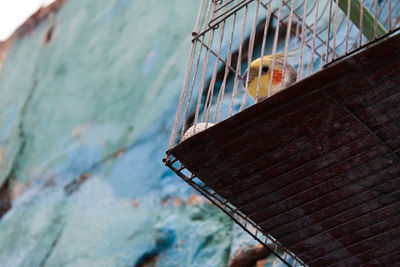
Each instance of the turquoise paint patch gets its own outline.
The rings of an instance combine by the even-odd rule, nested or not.
[[[10,133],[13,126],[14,126],[17,116],[18,112],[18,107],[16,104],[12,109],[8,120],[2,132],[2,136],[0,144],[0,146],[4,145],[4,143],[9,136]]]
[[[168,144],[169,131],[164,133],[163,129],[168,128],[173,122],[167,119],[175,106],[171,104],[169,110],[162,115],[154,124],[150,129],[146,131],[138,141],[127,147],[125,153],[114,163],[110,174],[113,178],[108,181],[114,190],[115,195],[121,198],[145,198],[147,194],[153,190],[161,190],[170,193],[175,196],[185,198],[189,195],[190,187],[181,187],[184,183],[170,170],[163,166],[161,160],[165,153],[165,148]]]
[[[69,172],[72,170],[77,175],[86,172],[96,163],[101,161],[102,157],[102,151],[103,147],[99,145],[89,144],[84,145],[80,146],[73,150],[69,152],[64,169]]]
[[[111,20],[112,19],[117,15],[125,8],[129,5],[132,0],[118,0],[111,10],[109,12],[106,17],[107,20]]]

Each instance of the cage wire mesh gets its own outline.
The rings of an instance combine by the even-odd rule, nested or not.
[[[263,0],[201,0],[197,18],[183,86],[170,142],[169,149],[197,133],[206,129],[258,102],[265,99],[316,72],[328,65],[385,38],[397,33],[400,25],[400,0]],[[305,266],[304,262],[291,252],[280,245],[278,241],[260,228],[246,216],[206,185],[167,152],[165,163],[184,180],[225,212],[246,231],[269,249],[284,263],[289,266]]]
[[[242,0],[202,0],[200,6],[193,36],[192,45],[188,61],[185,79],[169,147],[170,148],[198,132],[203,130],[284,89],[290,85],[320,70],[325,66],[384,38],[397,31],[400,24],[400,0],[340,0],[336,1],[326,0]],[[264,73],[263,64],[251,64],[261,57],[263,63],[268,62],[269,70]]]
[[[197,177],[188,170],[176,159],[167,159],[166,163],[175,173],[212,203],[225,212],[238,225],[255,239],[266,247],[282,264],[295,267],[298,266],[308,266],[292,252],[283,246],[274,238],[270,235],[266,233],[255,223],[243,213],[205,184]]]

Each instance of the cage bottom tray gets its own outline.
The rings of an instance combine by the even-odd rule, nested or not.
[[[280,93],[249,108],[238,114],[186,140],[168,152],[182,163],[185,168],[196,176],[217,194],[244,214],[261,229],[275,238],[285,247],[291,250],[309,266],[357,266],[365,264],[384,266],[393,266],[400,263],[400,59],[400,35],[396,35],[336,63],[297,83]]]

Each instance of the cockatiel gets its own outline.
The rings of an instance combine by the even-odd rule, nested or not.
[[[249,75],[248,80],[249,78],[247,92],[256,102],[266,98],[275,94],[296,81],[297,73],[295,69],[287,62],[284,65],[284,60],[285,58],[284,53],[276,53],[275,56],[274,68],[272,82],[270,90],[270,94],[268,94],[268,89],[270,85],[272,63],[273,61],[273,55],[267,55],[263,57],[258,97],[257,100],[257,87],[259,70],[261,62],[261,57],[251,62],[250,67],[243,75],[243,85],[246,86],[247,75]],[[285,76],[283,81],[283,70],[285,67]],[[288,55],[287,57],[292,57],[292,55]]]

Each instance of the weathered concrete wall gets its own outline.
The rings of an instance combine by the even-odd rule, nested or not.
[[[226,266],[230,256],[235,254],[244,241],[254,243],[239,229],[233,230],[233,222],[220,211],[206,202],[163,165],[161,161],[168,143],[184,73],[185,64],[198,5],[197,1],[115,0],[93,0],[89,1],[67,0],[58,12],[52,12],[42,21],[34,21],[13,37],[0,76],[0,212],[5,213],[0,220],[0,266],[151,266],[156,263],[160,266]]]

